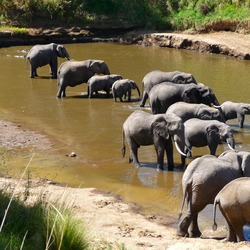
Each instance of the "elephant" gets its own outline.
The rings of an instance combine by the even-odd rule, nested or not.
[[[221,113],[218,109],[209,106],[201,103],[202,104],[190,103],[182,102],[178,102],[173,104],[167,109],[166,113],[169,114],[174,114],[180,117],[182,120],[184,122],[192,118],[198,118],[204,120],[217,120],[221,122],[225,122],[224,116]]]
[[[144,107],[150,91],[152,87],[162,82],[171,82],[179,84],[184,84],[193,83],[197,84],[197,83],[193,75],[188,73],[177,71],[169,72],[165,72],[158,70],[153,70],[145,75],[142,81],[143,91],[143,96],[141,102],[140,107]]]
[[[169,82],[164,82],[154,86],[149,93],[149,97],[151,106],[152,113],[155,114],[161,113],[165,113],[169,107],[173,104],[177,102],[182,101],[189,103],[203,103],[210,106],[213,105],[218,105],[219,103],[215,95],[211,89],[203,84],[192,84],[194,83],[186,84],[176,84]]]
[[[182,154],[185,147],[184,132],[184,126],[182,120],[178,117],[174,115],[161,114],[155,115],[145,111],[140,110],[136,110],[127,118],[123,125],[122,134],[122,156],[124,157],[126,152],[125,141],[125,137],[130,149],[129,162],[139,167],[140,165],[138,158],[138,147],[143,146],[154,145],[156,151],[157,157],[157,170],[163,170],[164,162],[164,151],[166,151],[167,158],[168,162],[168,170],[172,171],[174,167],[173,155],[173,151],[172,138],[175,143],[175,145],[179,153]]]
[[[196,118],[192,118],[184,122],[185,132],[185,143],[187,147],[184,152],[187,156],[191,157],[191,151],[192,147],[201,147],[208,146],[210,151],[211,156],[216,154],[216,150],[219,144],[225,142],[228,144],[229,149],[234,150],[235,146],[235,142],[233,134],[231,127],[222,122],[215,120],[203,120]],[[185,157],[181,155],[183,167],[185,164]]]
[[[214,200],[213,215],[214,221],[213,228],[214,232],[217,228],[217,224],[215,220],[216,216],[216,206],[219,205],[220,210],[226,220],[228,229],[226,240],[234,242],[240,241],[244,241],[246,240],[243,233],[243,229],[244,225],[250,223],[250,177],[242,177],[234,180],[225,185],[221,191],[217,195]]]
[[[250,104],[246,103],[238,103],[230,101],[226,101],[219,106],[215,106],[215,108],[217,108],[220,110],[224,117],[226,121],[230,119],[234,119],[237,118],[239,122],[239,127],[242,128],[243,128],[245,118],[245,114],[250,114]]]
[[[28,59],[31,65],[30,76],[31,79],[39,75],[37,73],[37,68],[40,67],[44,66],[48,64],[50,65],[50,74],[53,78],[57,78],[57,75],[58,61],[57,57],[66,58],[68,59],[66,60],[70,60],[70,57],[66,49],[63,45],[56,44],[54,43],[49,43],[51,44],[41,45],[36,45],[31,48],[27,55],[27,61]]]
[[[89,98],[91,98],[93,97],[93,93],[98,94],[98,91],[103,90],[107,93],[107,97],[109,97],[110,91],[115,81],[122,79],[122,75],[112,74],[110,75],[95,75],[90,78],[87,83],[88,85],[88,94]]]
[[[193,160],[188,166],[183,175],[182,180],[183,198],[181,208],[179,215],[179,220],[177,232],[177,236],[187,237],[185,236],[194,237],[199,237],[201,234],[198,224],[198,213],[204,209],[209,204],[213,204],[216,196],[225,185],[231,181],[237,178],[250,176],[250,153],[245,151],[236,152],[236,151],[227,150],[218,157],[211,155],[204,155]],[[182,214],[183,207],[187,201],[187,215],[180,221]]]
[[[93,60],[89,59],[89,60],[80,61],[70,60],[72,61],[67,61],[61,64],[58,70],[58,91],[57,96],[58,98],[65,97],[66,95],[66,87],[68,86],[73,87],[78,85],[82,83],[87,83],[90,78],[96,74],[99,74],[110,75],[110,71],[107,64],[102,60]]]
[[[113,84],[112,88],[112,92],[114,100],[116,103],[116,98],[119,98],[122,103],[123,101],[122,97],[126,98],[128,95],[128,100],[130,103],[131,99],[131,90],[133,89],[137,89],[139,97],[140,95],[140,91],[137,85],[133,80],[127,79],[121,79],[123,80],[118,80]]]

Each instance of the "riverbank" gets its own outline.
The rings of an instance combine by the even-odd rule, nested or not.
[[[52,42],[59,43],[76,43],[99,42],[115,42],[125,44],[134,44],[144,46],[157,46],[170,48],[191,50],[200,53],[210,53],[221,54],[235,57],[236,58],[246,60],[250,60],[250,34],[243,34],[235,32],[224,31],[207,33],[202,34],[198,33],[185,33],[169,32],[159,33],[144,31],[136,31],[111,29],[107,30],[95,29],[87,29],[79,27],[73,27],[69,29],[59,27],[54,29],[29,29],[27,33],[16,33],[7,30],[0,32],[0,48],[3,47],[32,44],[33,45],[43,43],[48,43]]]

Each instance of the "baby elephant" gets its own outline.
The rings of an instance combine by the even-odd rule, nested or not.
[[[245,118],[245,114],[250,114],[250,104],[246,103],[239,103],[228,101],[227,101],[218,106],[214,106],[220,110],[226,121],[230,119],[234,119],[237,118],[239,122],[239,127],[242,128],[243,128]]]
[[[240,241],[245,241],[243,230],[243,226],[248,223],[250,223],[250,177],[242,177],[234,180],[230,182],[219,192],[215,198],[214,203],[214,222],[213,229],[215,230],[217,229],[217,225],[215,221],[216,213],[216,207],[218,203],[221,211],[226,220],[228,226],[227,241],[231,241],[235,242]]]
[[[98,76],[100,75],[95,75],[90,78],[87,83],[88,85],[88,94],[89,98],[92,98],[94,92],[96,96],[98,93],[98,91],[103,90],[107,93],[107,97],[109,97],[109,94],[113,84],[114,84],[115,81],[122,79],[122,75],[112,74],[110,75],[106,75]]]
[[[133,80],[127,79],[123,79],[115,82],[112,87],[112,92],[114,100],[116,103],[116,98],[119,98],[122,103],[123,101],[123,96],[125,100],[128,95],[128,101],[131,101],[131,89],[137,89],[139,97],[140,95],[140,91],[137,85]]]

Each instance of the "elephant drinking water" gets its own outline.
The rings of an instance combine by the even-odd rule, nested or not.
[[[177,150],[182,154],[185,147],[184,132],[184,126],[182,120],[178,117],[174,115],[170,115],[162,114],[154,115],[147,112],[141,110],[137,110],[130,115],[126,120],[123,125],[123,135],[122,139],[123,147],[122,149],[124,158],[126,149],[125,146],[125,136],[130,149],[129,161],[134,163],[135,165],[140,166],[138,158],[138,147],[143,146],[154,145],[157,155],[157,170],[163,170],[164,160],[164,151],[166,151],[168,162],[168,170],[173,170],[174,166],[173,155],[173,150],[172,139],[174,140]]]
[[[170,82],[178,84],[182,84],[197,83],[193,75],[188,73],[177,71],[169,72],[165,72],[158,70],[153,70],[145,75],[142,81],[143,90],[143,94],[141,102],[140,107],[144,107],[150,91],[154,86],[162,82]]]
[[[100,60],[91,60],[79,61],[75,61],[71,60],[73,61],[68,61],[61,64],[58,70],[58,91],[57,96],[58,98],[65,97],[66,95],[66,87],[68,86],[73,87],[78,85],[82,83],[87,83],[90,78],[96,74],[101,74],[110,75],[110,72],[108,66],[104,61]]]

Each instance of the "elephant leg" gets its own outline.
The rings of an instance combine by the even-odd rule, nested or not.
[[[243,114],[237,113],[237,118],[239,122],[239,127],[242,128],[243,128],[245,117],[245,115]]]
[[[166,148],[165,146],[166,154],[167,158],[168,168],[169,171],[173,171],[174,166],[173,153],[173,144],[171,139],[168,139],[166,143]]]
[[[128,142],[130,149],[130,155],[129,160],[130,164],[131,162],[135,165],[139,167],[140,165],[138,158],[138,145],[132,141],[130,140],[126,141]]]
[[[237,237],[237,241],[245,241],[245,238],[243,232],[243,227],[245,223],[241,218],[235,217],[237,218],[230,219],[230,223],[232,226],[234,232]]]
[[[143,95],[142,100],[140,106],[140,107],[144,107],[147,99],[148,99],[148,92],[147,94],[145,90],[143,93]]]
[[[31,65],[30,78],[35,78],[33,77],[38,76],[37,73],[37,68]]]
[[[193,237],[193,238],[197,237],[196,238],[201,236],[201,233],[198,226],[198,214],[199,213],[195,214],[191,223],[189,233],[189,237]]]
[[[127,91],[128,95],[127,93],[128,96],[128,100],[130,103],[131,99],[131,89],[130,89]]]
[[[119,97],[121,103],[122,101],[123,103],[123,101],[122,97]]]
[[[180,223],[179,223],[177,231],[177,235],[183,237],[189,237],[188,229],[192,221],[192,217],[190,213],[188,215],[187,213],[187,217],[186,215]]]

